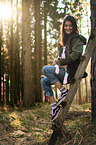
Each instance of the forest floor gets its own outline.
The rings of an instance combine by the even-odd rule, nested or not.
[[[18,108],[15,107],[14,109],[7,106],[1,107],[0,108],[0,145],[47,145],[53,131],[52,132],[51,125],[51,107],[49,103],[47,101],[46,103],[42,103],[38,104],[35,106],[27,109],[21,108],[22,109]],[[72,104],[71,108],[70,109],[65,122],[64,123],[64,124],[70,133],[72,137],[72,139],[68,141],[64,138],[60,139],[56,144],[57,145],[96,145],[96,125],[91,123],[91,104],[86,104],[82,105]]]

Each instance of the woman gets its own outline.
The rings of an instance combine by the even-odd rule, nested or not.
[[[51,66],[47,65],[43,67],[43,72],[45,76],[45,77],[41,79],[41,83],[47,97],[49,97],[49,100],[51,104],[52,108],[52,121],[54,121],[57,117],[60,111],[61,107],[61,105],[60,105],[64,100],[66,96],[68,91],[63,85],[63,80],[65,76],[66,73],[70,74],[69,75],[68,80],[71,81],[74,76],[80,61],[80,57],[82,54],[83,49],[83,45],[86,44],[86,39],[82,36],[78,34],[78,31],[76,21],[74,17],[72,16],[66,16],[68,17],[64,18],[62,25],[61,38],[62,38],[61,43],[61,45],[58,45],[59,49],[59,54],[63,52],[63,47],[65,50],[65,57],[63,58],[60,56],[54,59],[53,63],[54,65],[57,64],[59,65],[59,71],[60,72],[56,73],[56,68],[55,66]],[[51,86],[53,84],[59,89],[61,93],[58,101],[56,105],[56,103]],[[62,44],[62,48],[61,46]]]

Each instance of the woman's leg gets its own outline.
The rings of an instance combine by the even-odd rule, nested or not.
[[[53,84],[60,90],[63,86],[59,80],[58,82],[57,82]]]
[[[63,85],[63,80],[66,72],[64,68],[60,68],[59,70],[59,74],[56,74],[55,71],[56,68],[53,66],[49,66],[47,65],[43,67],[43,72],[47,78],[48,78],[50,82],[56,86],[61,92],[65,90],[65,86],[64,88],[63,86],[62,83]]]
[[[53,92],[51,88],[52,83],[53,84],[59,89],[60,89],[64,86],[62,84],[64,76],[64,69],[60,70],[60,73],[58,75],[55,73],[55,69],[57,69],[53,66],[52,66],[47,65],[43,67],[43,73],[44,73],[46,77],[41,80],[41,83],[45,92],[46,96],[48,96],[51,104],[55,102],[55,100],[53,96]]]
[[[44,75],[48,78],[52,85],[53,84],[55,83],[58,85],[56,86],[59,87],[61,86],[57,86],[60,85],[61,85],[62,87],[64,75],[65,73],[65,69],[61,68],[60,67],[59,74],[56,74],[55,72],[55,68],[56,70],[55,66],[51,66],[48,65],[44,66],[42,72],[43,70]],[[58,82],[59,81],[61,83],[57,84],[56,82]]]
[[[43,73],[44,73],[46,77],[41,80],[41,83],[45,92],[46,96],[50,97],[49,98],[50,104],[51,102],[52,110],[53,114],[55,114],[53,119],[56,118],[59,112],[60,108],[60,107],[59,105],[56,109],[56,101],[55,101],[51,87],[52,84],[54,84],[57,88],[61,90],[65,90],[65,87],[63,87],[62,83],[63,85],[63,80],[65,73],[65,69],[62,69],[62,67],[59,71],[59,74],[56,74],[55,71],[56,68],[53,66],[47,66],[49,65],[43,67]],[[45,82],[46,79],[46,84]]]
[[[45,92],[46,97],[48,97],[50,104],[51,102],[52,110],[52,116],[54,113],[53,112],[55,111],[53,111],[56,107],[56,103],[53,93],[51,86],[52,84],[47,77],[45,77],[41,79],[41,84]]]
[[[49,78],[45,77],[41,79],[41,83],[46,95],[47,98],[48,96],[49,101],[51,104],[57,102],[55,100],[51,86],[52,85],[48,79]],[[53,84],[59,89],[60,89],[64,86],[60,83],[60,81],[57,82]]]
[[[53,96],[53,91],[51,87],[52,83],[50,81],[47,77],[45,77],[41,79],[41,84],[45,92],[45,94],[47,97],[52,96]]]
[[[45,77],[41,79],[41,84],[45,92],[46,96],[46,98],[47,96],[51,104],[55,102],[55,100],[53,92],[51,86],[52,84],[47,77]]]

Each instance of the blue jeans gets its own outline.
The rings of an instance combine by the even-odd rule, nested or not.
[[[51,86],[53,84],[59,81],[62,83],[60,84],[63,84],[63,80],[65,73],[65,69],[63,68],[59,68],[59,74],[56,74],[55,72],[55,68],[56,70],[55,66],[51,66],[47,65],[45,66],[44,66],[42,70],[45,76],[45,77],[41,79],[41,84],[45,92],[45,94],[47,97],[52,96],[53,96],[53,92]]]

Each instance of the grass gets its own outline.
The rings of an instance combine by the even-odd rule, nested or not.
[[[28,109],[20,108],[9,108],[8,106],[2,107],[0,109],[0,145],[47,145],[53,131],[51,128],[51,105],[47,102],[45,103],[41,103],[35,106]],[[68,141],[67,141],[63,138],[56,143],[56,145],[58,144],[59,145],[77,145],[81,144],[95,145],[96,143],[96,125],[92,124],[91,123],[91,108],[90,104],[81,105],[73,104],[72,104],[64,124],[68,130],[72,137],[72,139]]]

